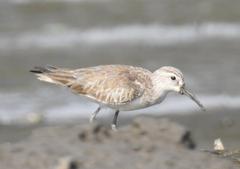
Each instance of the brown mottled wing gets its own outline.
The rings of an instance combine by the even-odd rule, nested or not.
[[[94,67],[75,70],[75,74],[76,80],[70,87],[73,92],[84,95],[99,102],[107,104],[118,105],[124,104],[132,101],[142,95],[146,86],[145,82],[147,81],[150,82],[147,75],[148,71],[144,69],[127,66],[115,65],[113,66],[100,66]],[[147,71],[145,75],[144,70]]]

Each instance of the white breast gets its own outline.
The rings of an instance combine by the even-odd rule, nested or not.
[[[128,111],[140,109],[152,106],[153,105],[161,103],[165,98],[167,94],[166,92],[163,92],[155,98],[153,98],[150,96],[146,97],[145,95],[145,97],[143,96],[136,99],[131,102],[128,103],[123,105],[117,105],[115,106],[111,105],[107,105],[107,106],[117,110],[124,111]]]

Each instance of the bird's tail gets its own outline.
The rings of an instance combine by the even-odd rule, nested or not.
[[[76,81],[76,78],[74,76],[74,71],[69,69],[58,68],[53,66],[47,66],[43,67],[35,67],[29,72],[35,73],[38,77],[39,80],[47,82],[64,86],[68,86],[72,84],[75,79]]]

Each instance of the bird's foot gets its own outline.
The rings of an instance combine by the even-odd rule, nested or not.
[[[96,118],[92,116],[91,116],[89,120],[90,123],[93,123],[94,122]]]
[[[112,124],[111,127],[113,131],[118,131],[117,126],[114,124]]]

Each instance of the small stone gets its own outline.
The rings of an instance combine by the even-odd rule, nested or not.
[[[70,157],[62,157],[64,158],[60,158],[59,161],[58,165],[57,165],[56,169],[78,169],[79,167],[79,166],[78,162],[74,160]]]
[[[222,142],[220,138],[216,139],[214,141],[214,150],[217,151],[223,151],[225,149]]]

